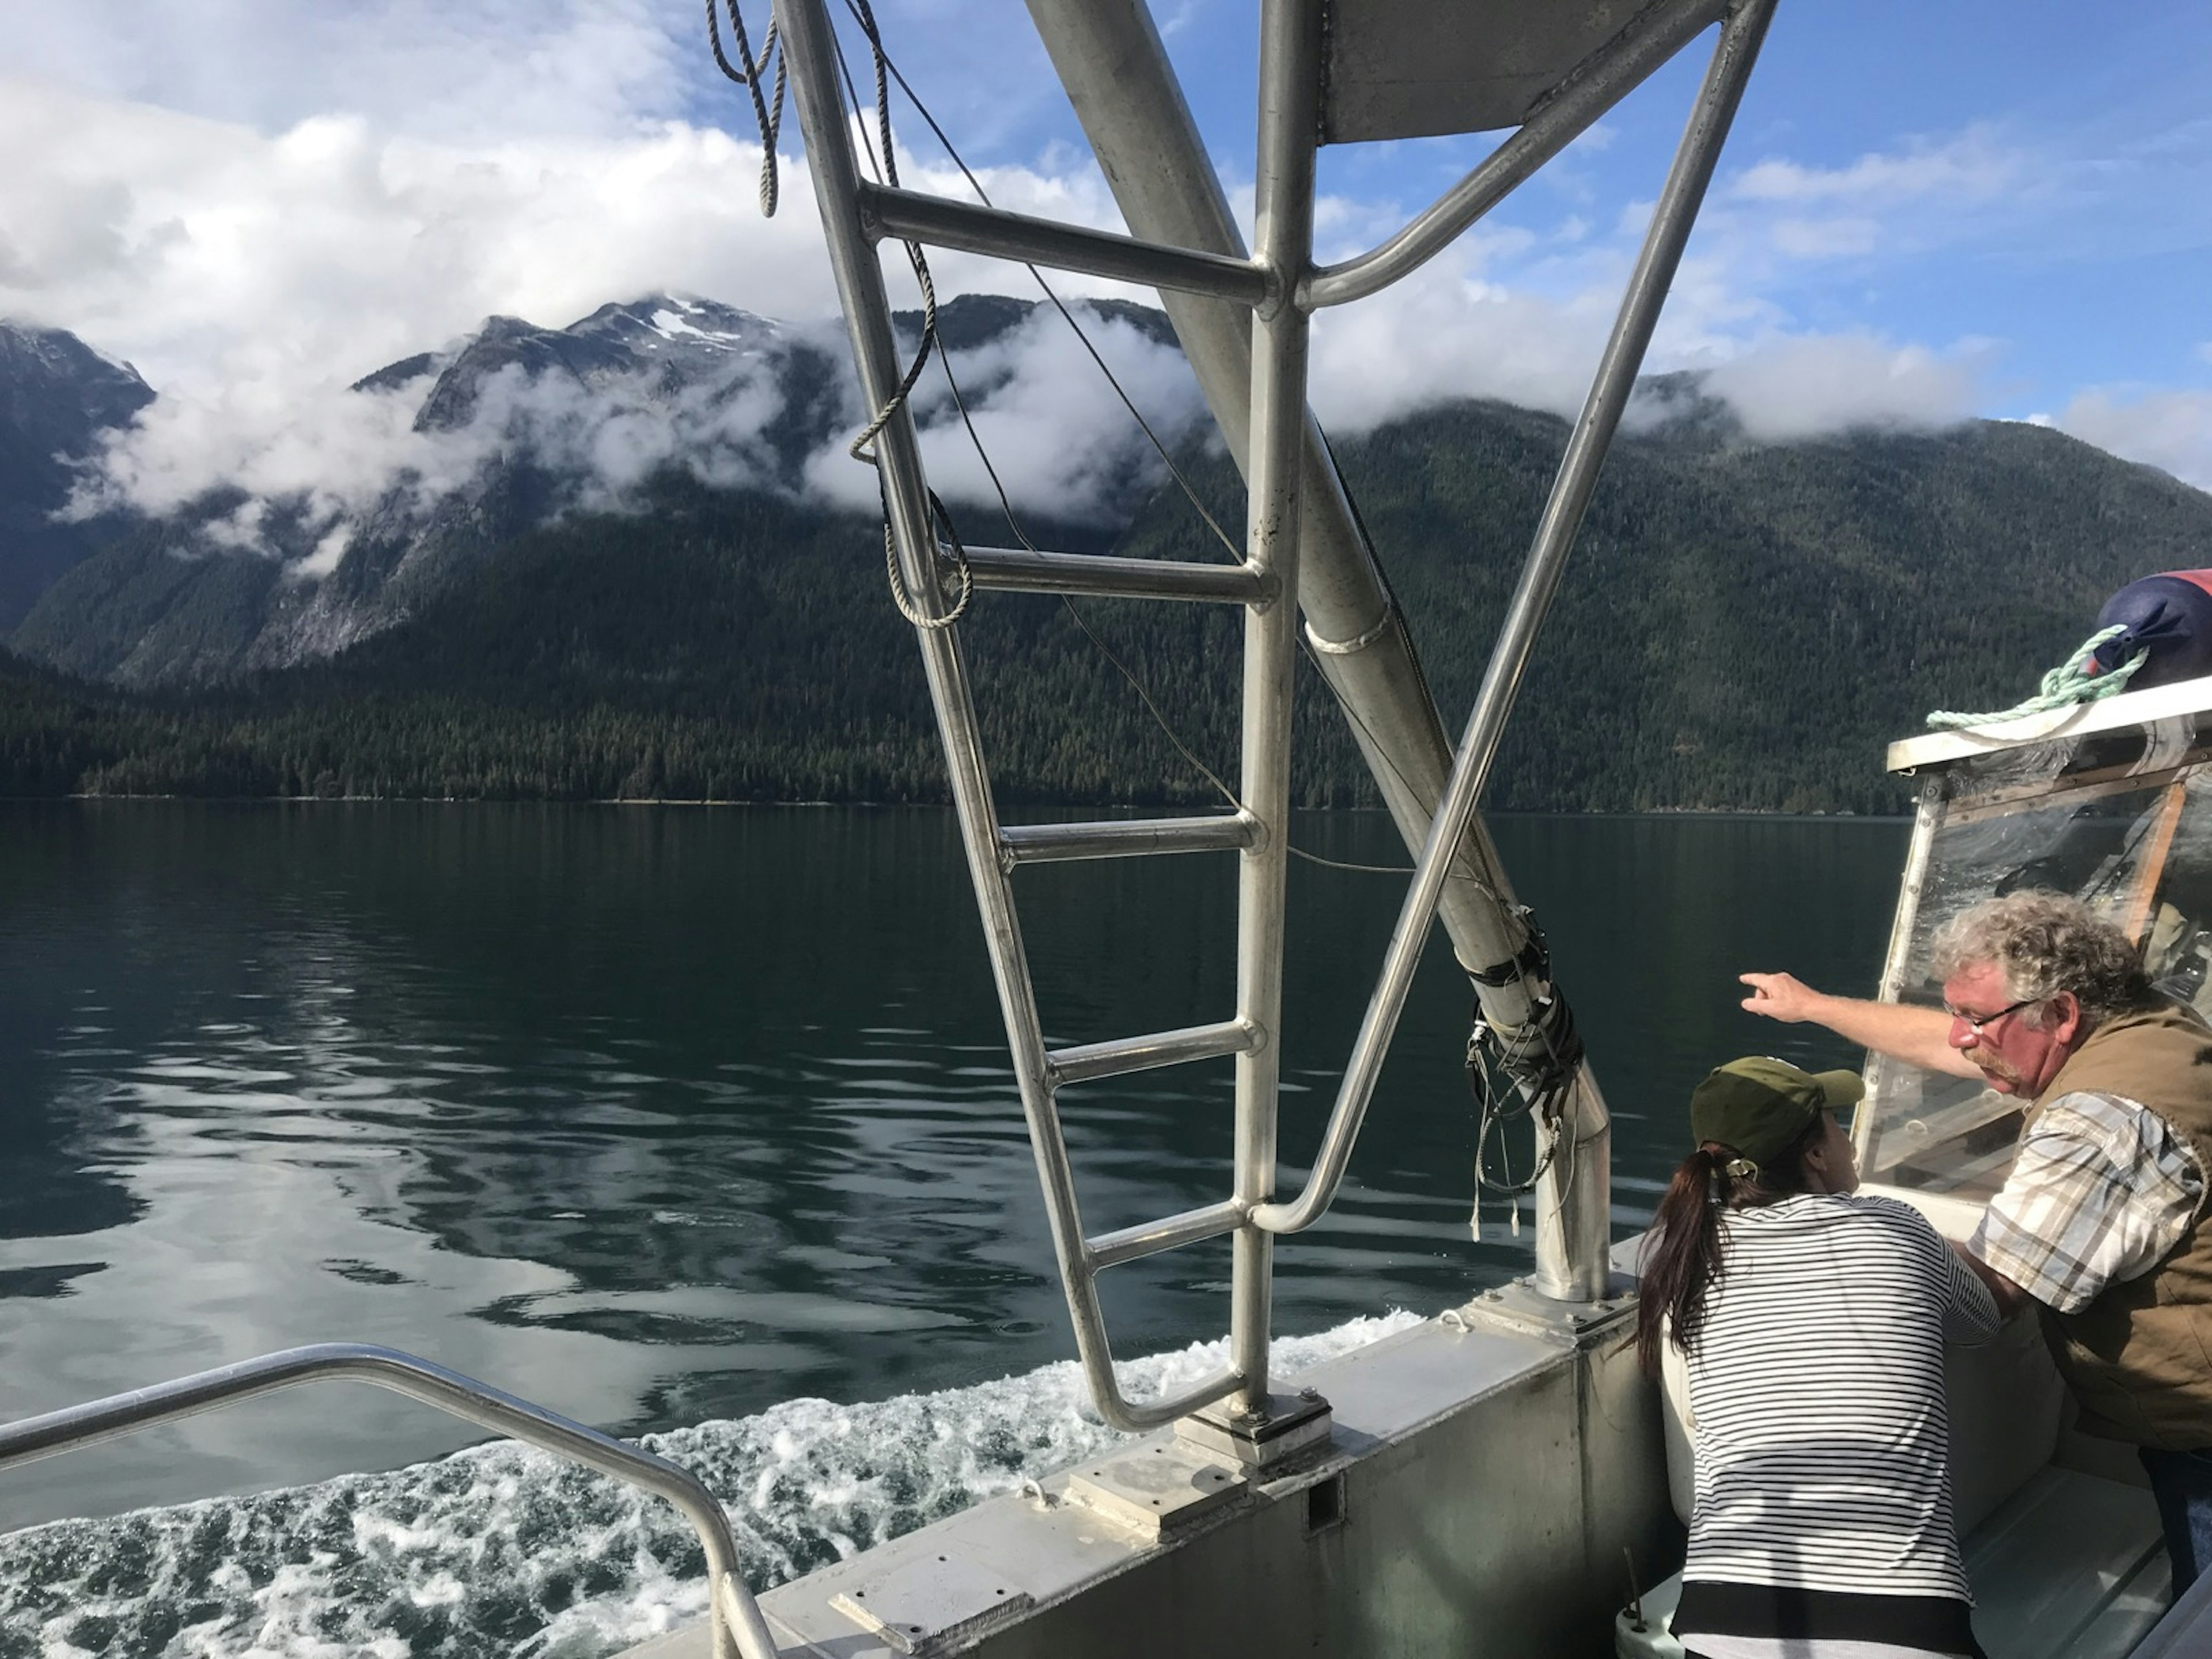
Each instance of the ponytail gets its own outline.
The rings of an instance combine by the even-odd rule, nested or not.
[[[1723,1209],[1753,1207],[1807,1190],[1803,1157],[1825,1134],[1828,1114],[1824,1112],[1765,1170],[1742,1158],[1734,1148],[1708,1140],[1683,1160],[1659,1204],[1642,1253],[1636,1349],[1639,1365],[1649,1377],[1659,1375],[1662,1342],[1670,1340],[1686,1353],[1694,1341],[1704,1320],[1708,1289],[1722,1273],[1720,1221]]]
[[[1640,1295],[1636,1345],[1639,1365],[1647,1376],[1656,1376],[1660,1370],[1662,1342],[1668,1337],[1686,1350],[1702,1322],[1707,1286],[1720,1273],[1719,1190],[1729,1179],[1724,1167],[1734,1153],[1712,1142],[1694,1151],[1678,1169],[1659,1205],[1639,1262]]]

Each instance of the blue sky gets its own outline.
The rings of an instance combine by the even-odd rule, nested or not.
[[[772,223],[755,211],[750,113],[710,67],[690,0],[183,0],[149,13],[111,0],[0,0],[12,48],[0,82],[0,313],[67,327],[147,373],[172,412],[132,465],[173,495],[216,477],[307,477],[365,463],[343,386],[382,362],[456,338],[495,312],[558,325],[610,301],[662,289],[701,294],[801,322],[833,307],[803,170]],[[2212,488],[2212,7],[2172,0],[2115,9],[1979,0],[1784,0],[1654,349],[1653,367],[1704,368],[1759,436],[1791,438],[1862,422],[1928,425],[1973,415],[2039,419]],[[1489,394],[1562,410],[1576,402],[1703,65],[1700,45],[1402,291],[1325,319],[1316,343],[1315,398],[1333,425],[1356,429],[1443,397]],[[878,0],[893,52],[1006,204],[1104,224],[1116,216],[1018,0]],[[1460,174],[1494,137],[1331,149],[1324,157],[1323,257],[1370,245]],[[1235,199],[1249,177],[1253,0],[1162,0],[1162,27]],[[937,262],[944,287],[1023,292],[1021,274],[948,255]],[[923,188],[959,187],[902,114]],[[1056,374],[1064,352],[1018,368]]]

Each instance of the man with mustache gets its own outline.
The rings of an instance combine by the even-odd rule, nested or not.
[[[1974,905],[1946,925],[1934,939],[1932,972],[1942,987],[1943,1006],[1929,1008],[1826,996],[1785,974],[1745,973],[1746,1010],[1790,1024],[1810,1020],[1878,1052],[1928,1069],[1972,1078],[2028,1104],[2013,1171],[1962,1252],[2006,1310],[2034,1300],[2055,1356],[2082,1410],[2082,1430],[2136,1444],[2159,1506],[2178,1595],[2212,1561],[2212,1227],[2203,1224],[2206,1170],[2212,1168],[2212,1030],[2195,1012],[2154,992],[2129,938],[2076,899],[2024,890]]]

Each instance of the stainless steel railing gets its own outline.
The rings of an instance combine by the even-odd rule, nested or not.
[[[684,1514],[700,1537],[708,1561],[714,1659],[775,1659],[778,1649],[754,1598],[736,1571],[736,1542],[720,1504],[694,1475],[666,1460],[459,1373],[393,1349],[366,1344],[328,1343],[293,1348],[0,1426],[0,1470],[270,1392],[312,1382],[354,1381],[386,1389],[579,1463],[665,1498]]]

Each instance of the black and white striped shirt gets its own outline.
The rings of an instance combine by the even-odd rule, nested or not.
[[[1704,1322],[1686,1358],[1695,1460],[1694,1498],[1685,1579],[1868,1595],[1971,1599],[1955,1538],[1948,1480],[1943,1342],[1988,1340],[2000,1322],[1990,1295],[1918,1212],[1894,1199],[1808,1194],[1722,1218],[1722,1271],[1708,1289]]]

